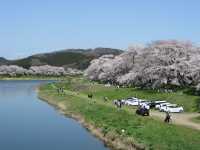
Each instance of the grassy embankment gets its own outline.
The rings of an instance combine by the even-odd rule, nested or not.
[[[167,149],[176,150],[174,149],[189,150],[198,150],[200,146],[200,133],[199,131],[184,127],[181,126],[164,124],[164,123],[156,119],[149,117],[143,117],[135,115],[135,110],[129,107],[125,107],[120,110],[114,107],[111,100],[118,98],[122,98],[132,96],[136,96],[140,98],[150,99],[154,100],[161,99],[169,100],[168,101],[184,105],[186,111],[196,111],[196,101],[199,101],[197,96],[188,95],[181,92],[173,93],[159,93],[151,91],[144,91],[132,88],[123,88],[117,89],[113,87],[105,87],[102,85],[96,83],[92,83],[80,78],[70,78],[64,82],[60,83],[47,84],[41,87],[39,94],[40,98],[45,100],[50,103],[60,108],[66,114],[78,118],[74,116],[79,116],[78,119],[81,117],[82,122],[91,130],[95,127],[101,133],[101,138],[104,139],[109,146],[113,146],[115,148],[129,149],[131,147],[142,148],[163,150]],[[55,91],[59,87],[65,87],[65,95],[60,95]],[[87,99],[87,94],[92,92],[94,95],[94,100]],[[109,102],[103,102],[103,96],[107,96],[110,100]],[[126,132],[122,132],[123,129]],[[91,125],[92,127],[88,126]]]
[[[191,120],[197,123],[200,123],[200,116],[196,117]]]

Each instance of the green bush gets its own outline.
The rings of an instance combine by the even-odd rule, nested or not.
[[[196,101],[197,109],[198,112],[200,112],[200,99],[199,97]]]

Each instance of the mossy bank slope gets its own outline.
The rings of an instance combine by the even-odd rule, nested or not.
[[[123,150],[132,149],[140,149],[173,150],[177,149],[186,150],[198,150],[200,146],[200,132],[197,130],[171,124],[165,124],[159,120],[155,118],[149,117],[142,117],[135,115],[133,108],[127,107],[123,107],[122,109],[118,109],[113,106],[111,99],[134,95],[135,94],[133,89],[131,90],[119,89],[112,87],[105,87],[102,85],[96,83],[92,83],[86,80],[79,78],[69,78],[62,82],[56,83],[52,83],[41,86],[38,93],[40,98],[62,110],[63,113],[74,118],[78,120],[87,128],[94,134],[104,141],[107,145],[113,149],[125,149]],[[61,94],[58,95],[57,88],[64,87],[65,91]],[[87,94],[91,92],[95,95],[93,99],[88,99]],[[107,96],[110,100],[106,102],[103,101],[103,96]],[[188,110],[193,109],[190,107],[188,107]],[[140,92],[134,91],[138,94]],[[152,93],[148,95],[153,95]],[[175,100],[179,101],[178,99]]]

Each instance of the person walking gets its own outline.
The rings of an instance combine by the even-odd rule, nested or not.
[[[171,115],[169,111],[166,111],[166,116],[164,122],[169,123],[171,120]]]

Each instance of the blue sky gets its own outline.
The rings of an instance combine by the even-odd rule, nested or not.
[[[68,48],[91,48],[100,47],[126,48],[130,45],[136,43],[143,43],[150,42],[154,40],[165,39],[190,40],[196,43],[200,42],[199,38],[200,34],[200,0],[116,0],[36,0],[0,0],[0,56],[12,59],[27,56],[31,54],[51,51]]]

